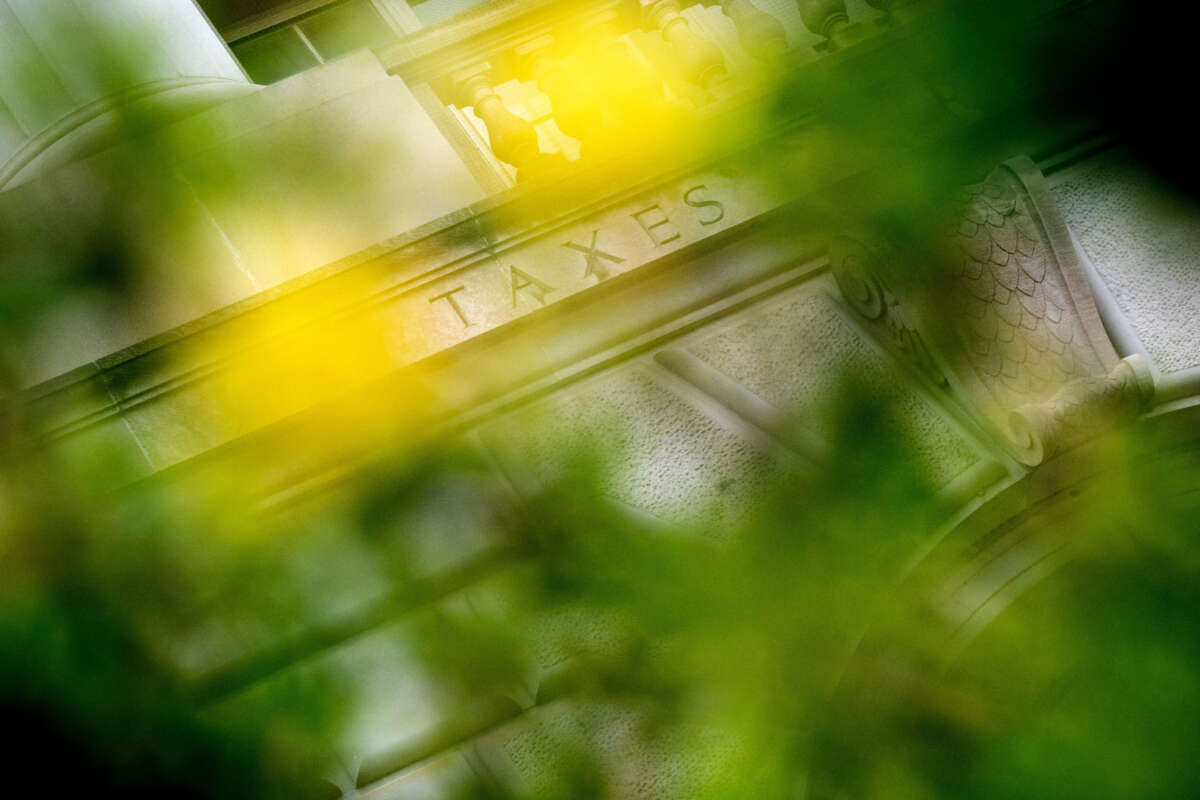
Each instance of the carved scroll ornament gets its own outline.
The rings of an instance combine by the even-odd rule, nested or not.
[[[846,302],[866,319],[882,321],[891,331],[895,350],[910,362],[948,365],[966,405],[996,436],[1004,450],[1029,467],[1137,416],[1153,398],[1154,384],[1148,365],[1139,355],[1120,359],[1106,333],[1068,230],[1036,166],[1024,157],[1001,164],[984,182],[965,187],[932,282],[922,294],[920,321],[929,324],[929,341],[938,342],[937,360],[927,352],[924,339],[870,265],[877,257],[861,243],[835,243],[831,250],[831,266]]]
[[[857,314],[881,332],[887,346],[899,357],[935,386],[944,387],[949,383],[916,326],[903,309],[898,296],[889,289],[880,274],[881,262],[879,252],[857,239],[846,236],[837,236],[830,245],[831,269],[844,299]]]

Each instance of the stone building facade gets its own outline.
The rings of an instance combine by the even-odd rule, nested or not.
[[[1170,430],[1194,446],[1200,377],[1200,227],[1101,130],[1053,130],[1035,142],[1014,125],[974,160],[969,189],[946,202],[952,267],[931,292],[895,272],[904,254],[862,230],[876,200],[871,178],[924,135],[951,137],[977,123],[969,104],[930,80],[936,131],[903,131],[896,150],[807,162],[828,141],[827,108],[805,108],[749,130],[739,124],[760,105],[769,64],[834,83],[870,72],[938,10],[922,2],[737,0],[715,3],[527,0],[262,3],[253,13],[206,16],[191,0],[114,0],[106,4],[0,1],[0,36],[39,88],[0,76],[0,213],[47,233],[89,221],[88,179],[133,153],[116,120],[151,112],[167,151],[130,185],[169,188],[181,226],[147,230],[138,250],[161,269],[138,312],[113,321],[85,304],[47,323],[28,351],[25,402],[50,421],[52,446],[66,453],[121,452],[112,486],[236,472],[272,514],[312,513],[345,475],[381,456],[381,437],[438,436],[479,452],[518,493],[555,478],[566,436],[624,436],[624,459],[601,490],[636,516],[720,528],[782,461],[823,462],[829,439],[819,409],[847,371],[894,404],[920,469],[948,498],[945,543],[982,542],[972,574],[945,591],[947,639],[968,639],[1061,556],[1061,541],[1022,538],[1023,515],[1032,507],[1070,509],[1073,459],[1120,425]],[[426,678],[405,671],[405,620],[384,616],[389,588],[376,576],[362,581],[304,656],[362,675],[360,705],[338,750],[340,790],[368,798],[434,797],[478,772],[525,782],[521,726],[541,713],[537,694],[453,723],[420,713]],[[304,666],[238,646],[208,648],[203,663],[180,662],[222,698],[252,691]],[[588,95],[570,81],[580,30],[594,43],[590,57],[646,96]],[[130,46],[129,18],[144,22],[152,49],[110,80],[97,80],[90,57]],[[468,529],[457,559],[431,568],[452,587],[490,562],[494,543]],[[673,109],[664,129],[732,131],[732,135],[641,141],[629,123],[658,105]],[[315,195],[288,173],[298,159],[320,161],[335,183]],[[321,436],[329,418],[385,420],[360,435]],[[321,379],[302,385],[272,368],[297,354]],[[779,158],[806,165],[803,186],[775,180]],[[54,47],[65,25],[97,49]],[[254,178],[231,193],[220,181],[252,164]],[[772,142],[772,159],[756,158],[756,138]],[[1049,14],[1034,25],[1076,24]]]

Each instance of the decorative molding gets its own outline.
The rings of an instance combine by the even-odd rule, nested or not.
[[[38,169],[50,167],[98,151],[111,144],[115,134],[119,132],[119,112],[149,108],[161,114],[164,121],[181,118],[204,110],[223,101],[257,91],[260,87],[251,83],[216,77],[183,77],[158,80],[138,85],[78,108],[27,141],[6,161],[0,164],[0,192],[30,180]]]
[[[1107,375],[1079,378],[1066,385],[1046,402],[1022,406],[1011,413],[1008,424],[1008,436],[1022,462],[1031,466],[1133,419],[1149,404],[1155,393],[1155,384],[1146,361],[1141,355],[1132,355],[1121,360]]]
[[[903,360],[916,369],[923,378],[936,387],[945,388],[949,385],[947,378],[914,322],[903,308],[899,297],[889,289],[879,276],[881,263],[879,255],[860,240],[839,234],[832,242],[830,248],[830,267],[840,291],[847,304],[864,320],[883,332],[888,347]]]
[[[220,29],[219,33],[226,43],[234,43],[266,30],[283,24],[335,4],[339,0],[296,0],[294,2],[244,18]]]
[[[639,11],[637,0],[581,0],[571,3],[560,0],[494,0],[469,10],[450,21],[424,29],[378,51],[378,55],[388,72],[400,76],[408,83],[436,81],[443,76],[481,61],[491,61],[501,73],[497,77],[501,82],[515,75],[515,58],[501,59],[500,54],[508,54],[519,44],[537,36],[554,34],[564,28],[573,29],[593,15],[608,11],[615,14],[623,28],[635,27]]]
[[[1153,396],[1153,382],[1144,359],[1131,358],[1121,361],[1102,323],[1085,271],[1067,228],[1035,164],[1025,157],[1001,164],[984,182],[966,187],[950,238],[945,285],[937,290],[941,318],[962,349],[957,362],[984,415],[994,422],[1013,456],[1033,467],[1050,455],[1135,416]]]
[[[355,299],[328,312],[337,315],[379,314],[394,320],[409,342],[388,367],[398,369],[469,341],[558,302],[684,251],[694,254],[722,241],[728,233],[773,210],[779,201],[749,190],[754,173],[726,168],[720,171],[681,172],[667,179],[624,185],[620,193],[582,208],[566,202],[560,214],[531,226],[510,221],[521,218],[519,194],[502,203],[485,203],[468,214],[456,215],[452,225],[376,249],[326,277],[336,285],[312,280],[262,293],[271,303],[250,303],[153,341],[42,388],[33,387],[27,397],[55,419],[50,438],[65,437],[178,391],[188,392],[240,362],[243,352],[212,362],[197,362],[185,353],[204,351],[196,342],[219,330],[242,325],[241,315],[282,314],[294,301],[298,308],[311,309],[314,295],[329,296],[345,291]],[[74,398],[100,396],[87,389],[110,373],[121,373],[120,402],[88,402],[81,409]],[[305,316],[299,326],[330,324],[324,315],[311,319]]]
[[[969,412],[983,421],[999,445],[1019,462],[1030,467],[1132,419],[1146,409],[1156,392],[1150,365],[1139,354],[1120,359],[1100,317],[1086,271],[1071,236],[1035,164],[1025,157],[1003,163],[982,182],[965,187],[931,280],[902,302],[880,276],[888,248],[871,247],[849,236],[836,236],[830,247],[831,268],[845,302],[886,340],[887,347],[940,389],[953,389]],[[926,342],[936,342],[936,354]]]

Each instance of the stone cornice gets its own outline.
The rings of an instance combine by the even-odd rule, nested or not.
[[[663,142],[661,151],[615,156],[598,163],[577,166],[559,175],[495,194],[477,203],[310,272],[29,388],[21,396],[31,402],[57,394],[137,359],[144,359],[186,340],[201,337],[216,328],[228,326],[262,308],[367,267],[386,258],[403,265],[398,274],[408,279],[431,273],[454,260],[441,258],[449,251],[463,256],[462,240],[477,235],[478,222],[491,216],[515,217],[523,205],[540,202],[560,208],[565,216],[574,208],[589,206],[598,208],[616,197],[646,189],[674,174],[683,174],[730,155],[729,142],[720,142],[721,149],[682,154]],[[405,39],[401,44],[420,52],[432,52],[479,32],[490,30],[498,20],[509,20],[510,6],[520,6],[532,13],[549,6],[569,6],[561,0],[496,0],[442,26],[435,26]],[[749,92],[700,113],[697,121],[720,129],[723,119],[735,119],[745,105],[755,103],[762,95]],[[873,51],[875,47],[861,47],[835,54],[822,63],[821,69],[837,69],[853,55],[860,56]],[[796,113],[797,122],[812,122],[811,108]],[[483,250],[488,243],[479,241],[477,249]],[[741,142],[739,146],[753,146],[753,142]],[[389,50],[382,54],[386,64]]]
[[[729,151],[681,154],[662,152],[580,166],[549,179],[518,187],[397,237],[29,390],[23,398],[41,411],[55,437],[67,435],[128,412],[169,393],[203,382],[244,356],[230,351],[215,360],[209,343],[227,340],[260,347],[249,334],[239,338],[238,331],[252,332],[260,320],[272,316],[288,318],[292,329],[323,325],[348,315],[367,313],[419,288],[432,290],[451,275],[478,269],[524,246],[537,247],[537,239],[561,230],[567,238],[550,244],[557,256],[583,259],[583,254],[562,249],[567,242],[590,248],[589,218],[613,214],[624,218],[626,227],[639,223],[624,206],[678,183],[680,209],[690,210],[681,192],[706,187],[691,198],[698,202],[714,199],[702,192],[711,188],[703,174],[724,159],[734,158]],[[808,67],[831,76],[855,74],[861,59],[887,51],[893,36],[877,36],[854,47],[835,52]],[[816,186],[830,186],[853,174],[872,169],[865,158],[859,163],[830,165]],[[713,124],[740,112],[739,103],[753,102],[744,95],[710,110],[706,117]],[[821,120],[812,114],[788,134],[803,146],[805,132]],[[441,291],[431,293],[444,313],[459,313]],[[566,289],[506,261],[495,268],[515,268],[557,290]],[[531,283],[517,287],[518,303],[529,304],[521,297],[541,287]],[[491,19],[506,3],[481,8],[479,19]],[[462,347],[453,340],[445,342],[451,353]],[[703,242],[703,237],[687,244],[689,253]],[[578,291],[595,292],[583,286],[562,293],[572,296]],[[662,228],[647,232],[632,228],[633,235],[648,236]],[[532,3],[538,9],[551,3]]]
[[[629,183],[600,202],[576,206],[548,217],[530,217],[519,209],[530,194],[517,190],[503,202],[486,202],[338,264],[214,314],[30,390],[25,399],[49,422],[53,437],[66,436],[207,380],[247,358],[248,352],[226,352],[215,362],[208,342],[234,341],[253,350],[272,347],[273,342],[253,340],[261,318],[287,318],[290,330],[332,325],[347,315],[398,314],[413,324],[399,323],[404,328],[422,328],[435,337],[388,366],[398,369],[479,337],[539,310],[543,304],[556,304],[602,281],[589,264],[592,232],[603,229],[607,234],[595,244],[596,251],[622,259],[619,264],[599,255],[597,267],[611,266],[603,281],[686,249],[691,253],[715,235],[771,211],[773,201],[736,196],[731,172],[686,171],[664,180]],[[464,286],[500,318],[460,321],[450,300],[437,301],[439,294]],[[546,262],[571,281],[544,273]],[[608,232],[619,236],[624,244],[608,240]],[[418,321],[433,313],[433,321]]]
[[[337,0],[295,0],[282,7],[259,13],[239,20],[220,29],[219,33],[226,42],[234,42],[302,15],[312,13],[332,4]]]
[[[413,34],[378,51],[380,59],[388,71],[411,81],[425,81],[451,71],[461,64],[487,59],[487,54],[544,32],[550,27],[569,19],[608,9],[617,10],[633,25],[637,23],[637,0],[586,0],[582,3],[565,0],[493,0],[449,20]]]

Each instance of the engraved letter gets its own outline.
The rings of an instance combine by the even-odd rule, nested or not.
[[[594,230],[590,246],[586,247],[570,242],[566,243],[562,246],[584,254],[586,267],[583,278],[594,274],[598,280],[603,280],[609,276],[608,268],[599,260],[603,259],[618,264],[623,263],[625,259],[621,257],[605,252],[597,247],[598,230]]]
[[[706,185],[698,185],[685,192],[684,196],[684,200],[687,205],[694,208],[713,208],[716,216],[711,216],[707,219],[701,218],[700,223],[705,226],[713,225],[723,220],[725,215],[725,210],[723,204],[715,200],[697,200],[692,197],[698,192],[707,191]]]
[[[545,305],[545,294],[554,291],[555,287],[549,285],[515,267],[509,266],[512,291],[513,308],[517,307],[518,299],[518,292],[524,289],[528,289],[530,294],[540,305]]]
[[[449,291],[428,299],[431,304],[443,299],[446,300],[457,317],[462,323],[464,327],[469,327],[471,323],[463,310],[458,303],[454,295],[459,292],[464,290],[466,286],[459,286]]]
[[[655,246],[661,246],[680,238],[680,234],[677,230],[672,235],[662,238],[655,234],[654,230],[671,224],[666,214],[657,203],[632,215],[652,241]],[[649,221],[643,218],[647,215],[657,211],[660,218]]]

